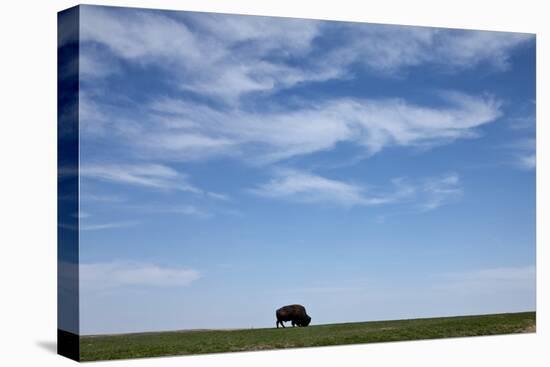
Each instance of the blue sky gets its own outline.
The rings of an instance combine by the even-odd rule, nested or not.
[[[81,334],[177,329],[275,326],[274,310],[283,304],[304,303],[314,323],[322,323],[535,310],[535,36],[526,34],[214,14],[80,6],[80,240]]]

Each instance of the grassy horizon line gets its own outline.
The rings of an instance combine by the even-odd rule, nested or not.
[[[80,336],[81,361],[120,359],[166,356],[248,351],[339,345],[360,344],[382,342],[507,334],[536,332],[536,311],[474,315],[345,323],[311,325],[307,327],[302,327],[243,329],[203,329]]]

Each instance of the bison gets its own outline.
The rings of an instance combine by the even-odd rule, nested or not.
[[[301,305],[296,304],[284,306],[276,310],[276,316],[277,320],[276,325],[278,329],[280,324],[285,329],[283,322],[291,321],[293,328],[296,324],[300,327],[305,327],[309,325],[311,321],[311,317],[307,315],[305,308]]]

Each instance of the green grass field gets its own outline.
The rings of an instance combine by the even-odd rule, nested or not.
[[[410,340],[531,332],[535,331],[536,312],[420,319],[317,325],[312,325],[306,328],[290,327],[283,329],[270,328],[258,329],[184,331],[88,336],[80,337],[81,360],[85,361],[195,354],[263,350],[288,348],[322,346]]]

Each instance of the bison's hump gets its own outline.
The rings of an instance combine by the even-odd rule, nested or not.
[[[276,311],[304,311],[305,313],[305,307],[301,305],[297,304],[292,304],[294,305],[287,305],[280,308]]]

